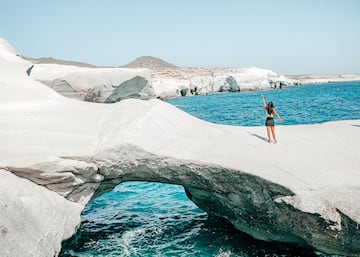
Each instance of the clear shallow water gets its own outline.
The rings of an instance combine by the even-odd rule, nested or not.
[[[255,240],[248,236],[235,230],[230,224],[219,218],[209,217],[186,198],[184,191],[181,186],[144,182],[127,182],[118,186],[112,191],[97,198],[88,205],[82,216],[83,221],[79,231],[74,237],[63,245],[64,249],[60,256],[199,256],[307,256],[318,256],[310,250],[285,244],[268,243]]]
[[[150,256],[232,256],[236,257],[259,256],[277,256],[286,257],[307,256],[312,257],[329,255],[292,245],[277,243],[268,243],[256,240],[234,229],[231,224],[219,218],[210,217],[195,206],[186,196],[181,186],[144,182],[127,182],[118,186],[111,192],[101,195],[88,204],[82,215],[82,223],[77,234],[63,244],[63,249],[60,256]],[[169,102],[198,117],[213,122],[234,125],[263,125],[264,119],[260,95],[264,94],[267,101],[274,101],[276,109],[286,121],[284,124],[305,124],[347,119],[360,119],[360,82],[352,82],[310,86],[292,87],[285,90],[257,92],[215,94],[205,96],[189,97],[170,100]]]

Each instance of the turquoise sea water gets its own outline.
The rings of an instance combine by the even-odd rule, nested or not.
[[[261,95],[264,94],[266,102],[273,101],[277,111],[285,121],[283,125],[323,123],[327,121],[357,119],[360,119],[360,82],[347,82],[345,83],[331,83],[314,85],[298,86],[294,86],[281,90],[262,91],[238,93],[222,93],[192,97],[187,97],[179,98],[168,101],[183,110],[197,117],[211,122],[231,125],[254,126],[262,126],[264,123],[264,112],[262,108]]]
[[[259,256],[279,256],[284,257],[307,256],[329,256],[322,253],[292,245],[279,243],[268,243],[256,240],[234,229],[231,224],[220,218],[210,217],[194,205],[186,196],[181,186],[144,182],[127,182],[118,186],[111,192],[103,194],[88,204],[82,215],[82,223],[77,234],[63,243],[63,249],[60,256],[200,256],[232,256],[236,257]],[[225,93],[175,99],[168,101],[195,116],[212,122],[233,125],[255,126],[264,124],[264,116],[260,97],[263,93],[267,101],[273,101],[278,112],[285,120],[284,125],[317,123],[336,120],[355,119],[360,119],[360,82],[350,82],[346,83],[332,83],[320,85],[296,86],[284,90],[257,92],[231,93]]]

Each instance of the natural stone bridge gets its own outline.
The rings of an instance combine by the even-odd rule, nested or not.
[[[244,169],[221,164],[221,160],[211,159],[212,155],[221,158],[222,154],[231,155],[225,146],[230,146],[228,141],[220,150],[217,146],[200,158],[197,152],[199,145],[193,144],[183,153],[166,150],[170,154],[166,155],[149,151],[134,144],[126,143],[105,148],[92,156],[63,157],[47,162],[41,162],[24,167],[7,166],[6,170],[55,192],[72,202],[81,203],[82,209],[91,198],[110,190],[120,183],[127,181],[147,181],[183,185],[189,198],[202,209],[210,214],[226,218],[238,229],[262,240],[288,242],[309,245],[328,253],[359,256],[360,235],[359,226],[356,215],[359,207],[353,205],[353,212],[348,212],[347,205],[360,198],[359,190],[355,185],[315,189],[315,185],[301,195],[297,195],[295,190],[291,190],[292,182],[308,186],[307,178],[302,179],[297,175],[282,169],[282,164],[277,157],[273,163],[265,157],[260,157],[271,172],[268,177],[262,177],[254,171],[248,172]],[[197,122],[236,133],[231,136],[244,137],[245,145],[251,141],[267,149],[281,146],[269,145],[257,136],[260,128],[245,128],[211,125],[198,120],[192,124],[195,131]],[[343,126],[353,132],[359,128],[346,122],[322,125],[318,125],[319,130]],[[281,170],[289,183],[284,185],[270,179],[276,175],[276,170]],[[224,137],[209,137],[207,141],[218,146],[227,139],[224,132]],[[292,134],[298,127],[281,128],[281,134]],[[302,126],[308,138],[313,136],[305,130],[313,130],[313,126]],[[174,130],[158,140],[166,148],[171,146],[163,144],[162,140],[174,132]],[[184,140],[184,136],[173,141],[174,147]],[[144,129],[137,126],[143,133],[134,133],[137,138],[144,136]],[[247,151],[241,151],[241,155],[246,155],[246,160],[252,161]],[[121,133],[127,134],[126,130],[115,131],[117,139]],[[316,157],[319,153],[310,147],[312,155]],[[193,140],[202,135],[192,133]],[[239,157],[236,163],[241,163],[244,157]],[[326,169],[330,177],[332,173],[327,165]],[[316,159],[312,164],[318,167]],[[322,140],[315,132],[317,140]],[[194,158],[185,158],[186,154]],[[234,139],[234,144],[241,143]],[[149,136],[154,133],[149,133],[145,138]],[[293,158],[288,154],[287,158]],[[353,159],[355,166],[357,161]]]

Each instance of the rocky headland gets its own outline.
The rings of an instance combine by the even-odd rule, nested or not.
[[[79,62],[59,60],[51,57],[38,59],[22,56],[21,57],[33,63],[29,72],[30,77],[48,86],[64,96],[86,101],[113,103],[127,98],[148,99],[155,98],[164,99],[222,92],[233,92],[278,89],[282,89],[294,85],[299,85],[360,80],[360,74],[354,75],[279,75],[270,70],[253,67],[237,68],[211,67],[196,68],[186,67],[179,67],[156,57],[146,56],[140,57],[126,65],[118,67],[101,67]]]
[[[93,102],[116,102],[128,98],[148,99],[155,98],[163,99],[220,92],[236,92],[254,90],[279,89],[285,87],[289,84],[284,76],[280,76],[269,70],[254,67],[240,68],[221,68],[217,67],[201,68],[189,68],[179,67],[154,57],[147,56],[141,57],[126,65],[121,67],[96,67],[82,63],[72,62],[59,60],[52,58],[42,58],[38,59],[24,58],[32,62],[28,72],[31,78],[44,84],[65,96],[82,100]]]

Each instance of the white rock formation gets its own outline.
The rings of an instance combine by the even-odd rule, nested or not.
[[[156,97],[150,81],[150,71],[146,69],[114,68],[80,67],[71,65],[55,64],[35,64],[30,73],[30,77],[45,84],[56,91],[65,96],[82,100],[93,102],[115,102],[129,98],[148,99]]]
[[[30,63],[18,58],[3,39],[0,43],[0,168],[0,234],[0,256],[56,256],[60,248],[60,242],[71,235],[78,225],[80,212],[89,199],[112,188],[123,181],[134,180],[156,181],[183,185],[190,199],[208,213],[225,217],[239,229],[259,239],[303,243],[327,253],[360,256],[360,157],[359,120],[335,122],[316,125],[288,126],[277,126],[279,144],[269,144],[263,140],[264,128],[217,125],[197,119],[168,104],[156,99],[146,101],[129,99],[111,105],[82,102],[60,96],[49,88],[27,76],[25,72]]]
[[[257,67],[249,67],[247,68],[187,68],[165,69],[157,69],[151,70],[152,78],[152,82],[156,96],[163,99],[189,95],[205,94],[218,92],[231,91],[240,91],[261,90],[275,88],[277,84],[279,88],[281,82],[283,86],[287,85],[286,77],[280,76],[270,70],[255,68]]]
[[[142,99],[159,98],[164,99],[177,97],[228,91],[239,91],[260,90],[274,88],[279,88],[288,84],[287,79],[283,76],[279,76],[275,73],[269,70],[254,67],[242,68],[180,68],[166,64],[170,67],[165,66],[157,67],[151,61],[156,58],[150,57],[146,59],[149,63],[150,69],[144,68],[110,68],[88,67],[78,67],[73,65],[57,64],[34,63],[34,67],[31,70],[30,77],[45,84],[61,94],[70,97],[93,102],[116,102],[123,99],[130,98],[138,98]]]
[[[9,172],[0,169],[0,245],[0,256],[4,257],[27,256],[39,257],[44,256],[53,256],[59,253],[62,240],[74,234],[80,221],[80,216],[83,206],[77,203],[69,201],[57,194],[26,179],[22,179]]]

